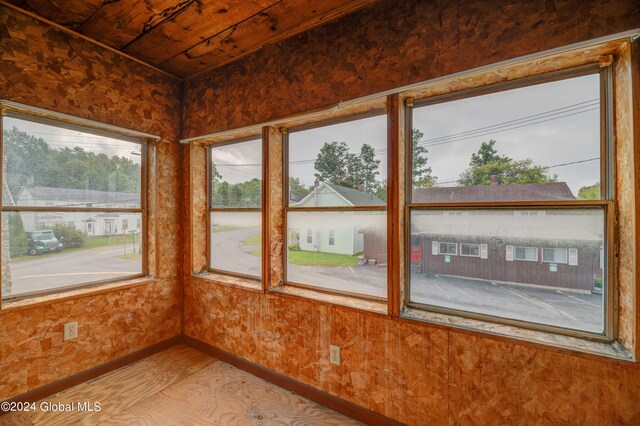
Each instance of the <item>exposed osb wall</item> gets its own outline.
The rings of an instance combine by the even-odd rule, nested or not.
[[[640,3],[633,0],[593,0],[535,1],[498,0],[482,1],[470,0],[448,1],[383,0],[377,4],[336,21],[263,49],[240,60],[187,82],[185,88],[184,137],[198,136],[221,130],[262,122],[289,114],[309,111],[338,102],[533,53],[635,28],[640,20]]]
[[[5,303],[0,313],[0,368],[3,372],[0,382],[0,400],[6,399],[180,334],[180,292],[179,271],[180,223],[178,219],[179,149],[177,144],[179,108],[179,85],[176,81],[113,53],[0,5],[0,98],[87,118],[158,135],[162,138],[155,149],[151,149],[150,183],[155,183],[150,201],[151,214],[150,227],[152,234],[157,229],[162,238],[150,238],[150,270],[159,279],[129,287],[119,287],[92,295],[77,294],[72,299],[54,297],[40,304],[17,308]],[[62,343],[63,322],[79,321],[78,340]]]
[[[238,286],[218,285],[210,279],[194,278],[185,280],[183,308],[185,334],[385,415],[410,424],[640,424],[640,365],[472,332],[404,320],[289,295],[251,291]],[[341,101],[476,67],[633,28],[640,22],[640,5],[633,1],[611,1],[453,2],[383,1],[378,5],[263,50],[227,66],[185,83],[184,138],[254,124],[275,118],[308,111]],[[329,344],[342,346],[342,366],[328,364]],[[620,184],[625,195],[633,191],[634,175],[628,174]],[[637,230],[627,216],[619,218],[630,239]],[[621,270],[628,284],[638,280],[628,263]],[[631,321],[624,343],[633,348],[635,332]],[[622,311],[638,301],[633,295],[620,302]],[[626,198],[625,215],[633,211],[633,200]],[[203,172],[203,164],[191,163],[191,169]],[[628,143],[622,149],[631,161]],[[630,72],[619,68],[618,74]]]

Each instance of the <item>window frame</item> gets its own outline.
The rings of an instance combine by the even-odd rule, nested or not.
[[[541,259],[540,259],[542,263],[551,263],[564,264],[568,264],[569,260],[569,249],[567,248],[555,247],[557,248],[547,247],[541,247]],[[566,261],[550,260],[545,260],[544,257],[544,251],[546,250],[552,250],[554,253],[554,258],[555,256],[555,251],[558,250],[562,250],[564,251],[566,255],[565,257]]]
[[[457,256],[458,254],[458,244],[453,242],[442,241],[438,241],[438,254],[441,255],[447,255],[451,256],[452,255]],[[447,247],[447,251],[452,244],[454,247],[454,251],[453,253],[445,252],[442,251],[442,246],[444,243]]]
[[[513,245],[513,261],[535,262],[538,262],[539,258],[539,249],[538,247],[528,246],[519,246]],[[533,259],[527,259],[525,255],[525,258],[519,258],[516,256],[517,250],[518,248],[523,249],[525,250],[525,254],[527,249],[533,249],[533,250],[535,254],[535,258]]]
[[[265,209],[267,200],[265,200],[265,175],[267,172],[266,161],[268,161],[266,144],[262,134],[253,134],[251,135],[218,142],[208,143],[206,146],[206,186],[207,204],[206,227],[206,248],[207,272],[212,273],[249,280],[259,283],[263,282],[265,274],[265,253],[264,249],[267,232],[265,228]],[[237,144],[260,139],[261,147],[261,207],[213,207],[212,166],[212,152],[214,147],[219,147]],[[211,257],[212,251],[211,220],[211,216],[215,211],[222,212],[259,212],[260,214],[262,249],[262,255],[260,256],[261,268],[261,276],[240,273],[212,267]]]
[[[387,204],[380,206],[360,206],[298,207],[290,205],[289,194],[289,138],[290,134],[307,130],[355,121],[368,118],[382,116],[388,117],[388,106],[358,113],[354,113],[326,119],[315,121],[309,123],[282,129],[282,163],[283,219],[282,232],[283,242],[282,246],[283,272],[283,285],[316,291],[320,293],[350,297],[355,299],[380,302],[386,302],[390,299],[389,284],[393,278],[391,277],[392,268],[387,267],[386,297],[381,297],[346,291],[329,289],[314,285],[295,282],[288,280],[288,216],[290,212],[385,212],[385,224],[388,224],[389,213],[391,208],[389,196],[387,196]],[[393,161],[388,157],[385,166],[388,171]],[[387,128],[387,150],[390,151],[391,140],[388,136]],[[390,230],[387,228],[386,234],[388,248]]]
[[[98,122],[25,105],[2,101],[0,105],[0,158],[4,159],[4,118],[11,117],[35,123],[43,124],[58,128],[98,135],[136,144],[140,146],[140,206],[135,208],[130,207],[122,208],[104,207],[106,208],[88,207],[34,206],[5,206],[0,202],[0,210],[1,214],[13,212],[104,213],[132,213],[139,214],[142,226],[140,230],[141,236],[142,252],[140,273],[113,278],[89,281],[83,283],[60,286],[55,288],[32,291],[9,296],[2,295],[0,303],[8,302],[41,296],[57,294],[80,289],[85,289],[107,284],[117,283],[142,278],[149,277],[149,270],[148,251],[149,247],[148,216],[148,155],[150,142],[160,138],[150,135]],[[93,222],[87,222],[91,227],[91,234],[95,236],[95,228]],[[0,164],[0,171],[4,174],[3,167],[4,160]],[[84,228],[88,234],[88,228]]]
[[[615,266],[613,261],[615,246],[613,239],[616,198],[615,189],[615,174],[613,104],[613,64],[602,66],[596,62],[588,64],[492,84],[474,87],[418,99],[406,97],[404,108],[405,124],[404,135],[411,135],[413,127],[413,108],[437,104],[556,81],[594,74],[600,75],[600,199],[594,200],[482,202],[413,203],[412,146],[410,138],[405,138],[405,166],[404,234],[405,247],[404,272],[405,276],[403,305],[410,308],[441,314],[452,315],[539,331],[565,335],[601,342],[613,342],[617,337],[617,323],[616,306],[617,284],[615,278]],[[464,210],[503,209],[515,211],[535,211],[564,208],[575,209],[592,208],[602,209],[604,218],[604,231],[603,240],[606,247],[604,255],[605,281],[603,288],[603,333],[595,333],[539,323],[471,312],[411,301],[411,274],[409,257],[411,237],[411,211],[430,210]]]
[[[481,256],[481,245],[477,243],[460,243],[460,256],[463,257],[475,257],[480,258]],[[473,246],[477,247],[478,253],[477,255],[469,254],[463,254],[462,246],[469,246],[469,247]]]

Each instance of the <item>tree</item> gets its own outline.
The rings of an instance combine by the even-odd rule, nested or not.
[[[214,184],[218,183],[221,181],[222,177],[220,173],[218,171],[216,166],[214,162],[211,162],[211,179],[212,179],[211,183]]]
[[[289,189],[290,193],[299,196],[305,196],[310,193],[313,188],[306,187],[305,185],[301,183],[299,178],[295,177],[289,177]]]
[[[578,199],[583,200],[599,200],[601,197],[600,188],[600,183],[595,183],[594,185],[581,187],[578,192]]]
[[[315,177],[320,181],[357,189],[362,185],[365,191],[370,192],[376,191],[380,184],[376,179],[379,173],[379,169],[380,160],[376,159],[375,149],[369,144],[363,144],[358,155],[349,152],[349,146],[344,142],[335,142],[325,143],[318,154],[317,158],[314,165],[316,170]]]
[[[10,257],[13,258],[23,256],[27,254],[28,240],[20,213],[16,212],[9,212],[9,224],[10,252]]]
[[[242,187],[236,184],[231,186],[231,191],[233,203],[233,206],[242,206],[243,200]]]
[[[349,152],[349,146],[344,142],[334,142],[325,142],[317,156],[314,165],[316,172],[314,175],[316,179],[322,182],[326,182],[345,186],[354,187],[350,178],[349,173],[353,171],[355,156]]]
[[[427,156],[428,152],[427,148],[419,144],[425,134],[419,130],[414,128],[412,135],[412,180],[414,188],[426,188],[435,186],[438,177],[432,175],[432,168],[427,166],[428,157]]]
[[[533,164],[532,159],[519,160],[515,160],[503,155],[498,155],[497,151],[494,147],[496,140],[491,140],[488,142],[483,142],[477,153],[472,154],[468,169],[461,174],[458,183],[463,186],[480,185],[488,185],[492,183],[492,179],[498,184],[548,183],[557,181],[557,175],[550,175],[547,168]]]

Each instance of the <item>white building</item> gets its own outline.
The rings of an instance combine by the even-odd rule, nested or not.
[[[62,212],[49,211],[45,212],[20,212],[25,231],[49,229],[59,224],[70,225],[90,236],[112,235],[135,232],[140,232],[142,228],[141,217],[140,213],[104,212]],[[140,208],[140,193],[113,192],[90,190],[57,188],[34,186],[25,186],[18,195],[15,201],[17,206],[60,207],[117,208]]]

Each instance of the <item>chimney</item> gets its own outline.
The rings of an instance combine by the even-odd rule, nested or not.
[[[365,186],[364,184],[360,184],[359,186],[358,184],[358,190],[362,192],[366,191],[365,190]]]
[[[496,174],[492,174],[490,177],[490,185],[497,185],[498,183],[497,179],[497,175]]]

